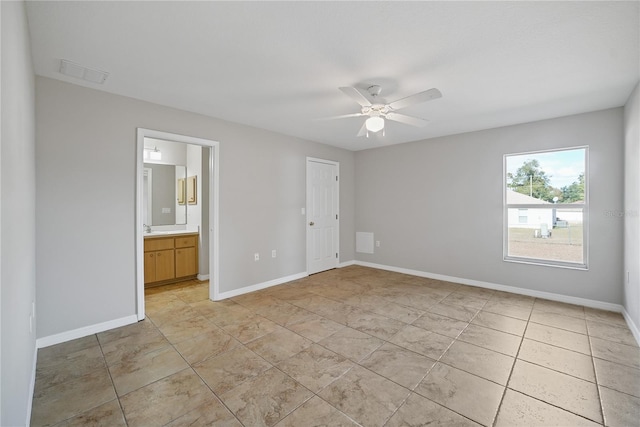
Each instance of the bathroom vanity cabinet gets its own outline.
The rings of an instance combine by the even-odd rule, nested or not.
[[[198,233],[190,233],[171,236],[148,236],[144,238],[144,279],[145,287],[149,287],[181,281],[197,277],[198,271]]]

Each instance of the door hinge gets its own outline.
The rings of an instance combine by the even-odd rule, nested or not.
[[[336,214],[336,221],[338,218],[338,214]]]
[[[336,181],[338,181],[338,176],[336,174]]]
[[[338,253],[336,253],[336,258],[338,258]]]

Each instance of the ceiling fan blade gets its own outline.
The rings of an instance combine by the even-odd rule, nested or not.
[[[433,88],[407,97],[406,97],[388,104],[393,110],[398,110],[413,105],[442,97],[441,93],[437,88]]]
[[[340,87],[339,89],[348,96],[356,102],[363,107],[367,107],[372,105],[371,103],[360,91],[353,87]]]
[[[316,121],[326,121],[330,120],[346,118],[363,116],[365,114],[359,113],[354,113],[350,114],[347,114],[343,115],[333,116],[322,118],[318,118],[314,120]]]
[[[418,127],[423,127],[427,125],[428,121],[423,119],[410,116],[403,114],[392,112],[386,114],[386,118],[390,120]]]
[[[365,136],[367,134],[366,123],[365,121],[360,129],[357,135],[358,137]]]

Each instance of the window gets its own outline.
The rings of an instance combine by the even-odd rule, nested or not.
[[[521,224],[526,224],[528,221],[528,215],[527,213],[528,209],[518,209],[518,222]]]
[[[588,176],[587,172],[588,156],[588,146],[575,148],[537,152],[504,155],[504,260],[583,269],[587,269],[587,260]]]

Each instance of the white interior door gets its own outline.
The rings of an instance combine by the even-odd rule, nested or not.
[[[339,250],[338,244],[339,228],[338,214],[339,216],[338,197],[339,190],[338,175],[339,164],[335,162],[307,158],[307,200],[306,204],[307,222],[307,273],[312,274],[337,267]]]

